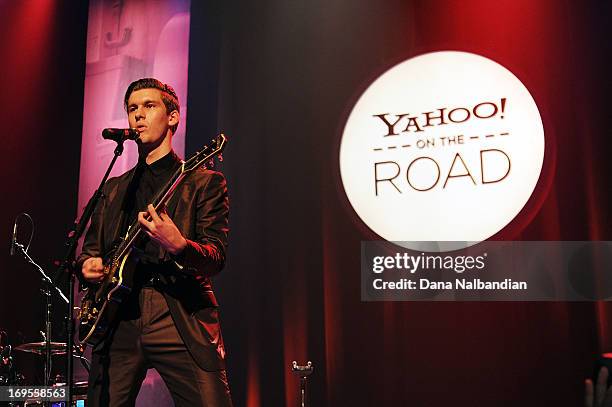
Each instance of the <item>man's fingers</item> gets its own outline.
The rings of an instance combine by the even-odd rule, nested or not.
[[[146,217],[148,214],[148,212],[139,212],[138,216],[138,220],[141,225],[142,226],[143,226],[145,231],[149,231],[153,225],[151,224],[153,223],[146,219]]]
[[[94,258],[94,259],[92,262],[92,267],[95,271],[96,270],[102,271],[104,268],[103,263],[101,258]]]
[[[156,222],[161,222],[161,220],[158,214],[152,204],[150,204],[147,206],[147,210],[150,215],[153,222],[158,223]]]
[[[101,281],[104,277],[104,273],[102,271],[98,271],[89,269],[85,269],[84,271],[83,269],[83,275],[86,280],[90,282],[96,283]]]
[[[97,257],[93,257],[86,260],[83,265],[83,268],[89,270],[100,270],[100,271],[104,269],[102,259]]]

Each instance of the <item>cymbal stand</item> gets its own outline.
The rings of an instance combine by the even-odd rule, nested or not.
[[[52,362],[51,357],[52,313],[52,292],[55,291],[60,298],[65,302],[68,303],[68,299],[63,293],[60,288],[53,284],[53,283],[42,267],[34,261],[28,253],[27,248],[19,242],[15,242],[14,245],[26,261],[37,269],[40,275],[44,287],[41,291],[45,297],[45,331],[40,331],[46,344],[44,371],[44,377],[43,386],[51,386],[51,374]]]

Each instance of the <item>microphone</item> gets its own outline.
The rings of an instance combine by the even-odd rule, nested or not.
[[[14,256],[15,254],[15,247],[17,242],[16,238],[17,234],[17,220],[15,220],[14,224],[12,237],[10,249],[10,256]]]
[[[112,140],[118,143],[122,143],[127,140],[137,140],[140,136],[136,129],[130,128],[123,129],[119,128],[105,128],[102,133],[102,137],[107,140]]]

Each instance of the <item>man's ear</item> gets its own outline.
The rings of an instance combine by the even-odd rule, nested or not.
[[[178,111],[177,110],[173,110],[173,111],[169,113],[168,118],[168,124],[169,126],[173,126],[179,123],[180,115]]]

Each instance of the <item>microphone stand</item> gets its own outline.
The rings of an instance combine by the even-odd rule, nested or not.
[[[79,221],[74,223],[72,228],[68,234],[66,242],[66,252],[63,261],[61,262],[55,275],[56,279],[64,272],[68,273],[69,277],[69,285],[68,312],[66,317],[67,335],[66,370],[67,394],[67,405],[70,406],[72,402],[73,378],[74,325],[73,320],[75,278],[76,268],[75,254],[79,239],[83,234],[88,223],[102,195],[102,190],[118,157],[123,153],[124,147],[124,138],[116,140],[117,145],[114,151],[114,156],[99,186],[88,203]]]

